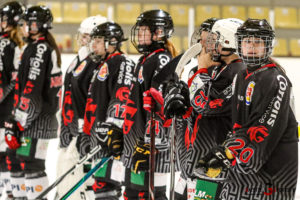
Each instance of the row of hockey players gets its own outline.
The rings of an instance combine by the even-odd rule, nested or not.
[[[60,69],[61,61],[59,50],[52,35],[49,30],[52,26],[53,17],[50,10],[43,6],[33,6],[27,9],[17,1],[11,1],[0,6],[0,12],[0,91],[0,132],[1,136],[0,153],[0,158],[1,182],[0,193],[5,188],[7,195],[7,199],[35,199],[37,195],[48,186],[48,179],[45,170],[45,161],[49,140],[57,137],[58,123],[56,117],[56,113],[59,108],[59,96],[61,91],[62,79],[62,74]]]
[[[176,131],[179,160],[181,167],[181,176],[176,188],[176,199],[287,199],[294,199],[297,184],[298,162],[298,139],[297,122],[295,118],[292,89],[292,85],[281,66],[270,57],[274,42],[275,34],[271,27],[265,19],[249,19],[244,22],[238,19],[216,19],[212,18],[205,21],[202,25],[199,32],[192,38],[192,42],[201,42],[203,49],[197,57],[198,65],[190,71],[187,85],[175,76],[169,81],[163,93],[164,101],[164,113],[166,118],[176,117],[179,125],[187,131]]]
[[[66,88],[72,88],[73,84],[77,85],[78,94],[72,94],[72,89],[64,92],[63,115],[63,124],[71,126],[76,124],[77,131],[61,132],[61,144],[67,146],[73,142],[82,156],[99,143],[103,149],[96,159],[114,154],[115,158],[107,164],[95,174],[95,181],[92,186],[96,199],[118,199],[121,194],[120,183],[125,184],[124,199],[147,199],[149,195],[148,187],[149,177],[150,131],[154,128],[156,149],[155,176],[155,199],[167,199],[166,194],[167,174],[170,170],[170,154],[171,118],[176,117],[176,136],[177,158],[181,173],[181,177],[176,188],[176,199],[229,199],[234,198],[256,199],[293,199],[295,194],[297,167],[297,123],[289,102],[293,100],[291,94],[291,84],[280,65],[270,58],[275,34],[266,20],[249,19],[245,22],[238,19],[208,19],[201,26],[192,39],[194,43],[201,43],[203,48],[198,58],[198,65],[191,70],[187,84],[179,80],[174,71],[181,56],[176,57],[176,51],[168,40],[173,32],[173,24],[171,16],[162,10],[154,10],[141,13],[132,29],[131,38],[133,44],[142,55],[136,66],[128,59],[120,62],[116,74],[110,67],[117,57],[114,53],[121,53],[111,38],[117,38],[104,33],[104,24],[98,26],[90,32],[89,52],[88,59],[98,63],[84,94],[83,90],[84,80],[80,84],[65,82]],[[77,57],[67,72],[74,79],[84,71],[85,61],[79,62]],[[106,45],[103,53],[95,45],[96,38],[101,38]],[[79,106],[78,100],[83,96],[83,106]],[[155,113],[154,122],[151,122],[151,112]],[[284,166],[280,161],[285,158]],[[280,119],[286,121],[283,126]],[[287,146],[293,149],[288,152]],[[118,41],[122,43],[123,36]],[[111,51],[110,46],[115,46]]]
[[[291,85],[280,66],[269,58],[273,48],[274,32],[266,21],[249,19],[244,23],[237,19],[210,19],[204,22],[194,36],[192,41],[201,43],[203,48],[198,58],[198,65],[190,73],[188,84],[180,81],[174,72],[180,56],[176,57],[176,50],[168,40],[173,32],[173,24],[171,16],[163,10],[152,10],[141,13],[132,29],[131,38],[133,44],[142,55],[137,65],[120,51],[121,43],[125,40],[121,26],[98,16],[87,18],[80,26],[78,39],[81,45],[80,51],[67,70],[64,81],[60,135],[60,153],[58,165],[59,173],[63,173],[71,165],[97,145],[101,145],[102,149],[94,159],[94,162],[111,154],[115,157],[94,174],[94,181],[72,198],[79,199],[86,194],[88,199],[118,199],[121,195],[121,184],[125,184],[124,199],[147,199],[149,195],[148,187],[149,177],[150,131],[154,129],[156,150],[155,175],[155,199],[166,199],[166,176],[170,169],[170,150],[171,120],[175,115],[178,162],[182,173],[176,189],[176,199],[192,199],[196,198],[217,199],[243,198],[248,199],[292,199],[295,193],[297,168],[297,123],[289,105]],[[22,26],[30,33],[28,43],[21,60],[21,67],[27,49],[32,43],[38,46],[33,55],[40,58],[26,59],[29,64],[25,78],[18,75],[15,86],[15,94],[23,86],[20,80],[24,79],[24,90],[20,97],[20,103],[14,98],[18,107],[13,109],[12,119],[5,116],[4,131],[6,141],[11,149],[17,149],[15,158],[25,174],[25,182],[28,199],[33,199],[47,187],[44,169],[44,159],[35,154],[43,152],[36,148],[45,148],[46,142],[40,138],[50,138],[55,136],[55,124],[48,125],[50,119],[43,112],[55,113],[54,104],[48,93],[54,89],[59,90],[61,78],[59,69],[53,62],[60,64],[60,60],[55,51],[49,53],[51,62],[46,62],[41,58],[38,47],[40,41],[47,40],[53,18],[40,22],[51,11],[47,8],[38,6],[28,9],[25,14],[34,10],[28,19],[21,17],[25,22]],[[50,79],[37,86],[46,87],[50,84],[50,89],[38,90],[35,82],[40,72],[39,65],[49,63],[50,69],[44,69]],[[39,120],[34,130],[23,121],[31,115],[40,115],[46,119],[46,129]],[[64,193],[68,184],[73,183],[75,179],[71,178],[58,188],[58,198]],[[36,90],[44,95],[28,100],[27,96]],[[22,146],[18,147],[19,139],[25,137]],[[87,165],[76,176],[81,178]],[[38,110],[29,109],[31,105],[36,107],[42,105]],[[18,130],[12,129],[14,124],[18,124]],[[263,82],[273,82],[262,87]],[[34,183],[33,190],[27,186]],[[150,113],[155,113],[152,121]],[[20,189],[23,182],[18,182]],[[35,118],[29,121],[33,124]]]

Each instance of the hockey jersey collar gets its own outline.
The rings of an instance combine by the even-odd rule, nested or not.
[[[252,72],[249,73],[248,69],[246,69],[246,70],[247,76],[246,74],[245,80],[246,80],[251,76],[260,72],[266,70],[266,68],[269,68],[276,67],[276,64],[272,63],[268,64],[265,64],[267,65],[261,66],[261,67],[257,69]]]
[[[146,59],[154,55],[159,52],[165,51],[165,49],[161,48],[159,49],[158,49],[152,52],[146,56],[145,55],[141,63],[142,65],[146,60]]]

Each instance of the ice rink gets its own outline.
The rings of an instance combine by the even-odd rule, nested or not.
[[[299,70],[300,64],[300,59],[292,58],[276,58],[277,61],[284,67],[286,71],[288,76],[292,82],[294,86],[294,91],[296,102],[296,115],[299,122],[300,120],[300,68]],[[56,162],[58,151],[57,152],[58,144],[58,139],[55,139],[50,142],[48,150],[48,157],[46,161],[46,170],[49,177],[49,180],[50,184],[54,182],[56,178]],[[75,55],[71,54],[64,54],[62,58],[63,64],[62,70],[65,71],[68,66],[71,62]],[[296,195],[296,200],[300,200],[300,187],[299,189],[300,181],[298,176],[298,185]],[[55,192],[55,189],[49,193],[48,200],[53,200]],[[132,56],[133,60],[137,60],[137,56]],[[5,194],[0,200],[4,200]],[[300,156],[300,151],[299,154]]]

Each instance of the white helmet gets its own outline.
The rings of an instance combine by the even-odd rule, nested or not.
[[[235,18],[228,18],[226,19],[221,19],[215,22],[215,23],[212,28],[210,35],[208,37],[207,42],[207,51],[212,52],[213,52],[213,60],[216,61],[220,61],[222,55],[223,56],[227,56],[231,55],[237,51],[236,39],[235,35],[237,31],[237,30],[243,23],[243,21],[239,19]],[[231,53],[224,55],[220,53],[218,48],[221,44],[223,52],[224,51],[228,51]]]
[[[83,34],[87,33],[85,34],[90,34],[92,32],[93,28],[97,26],[98,25],[99,25],[108,21],[107,18],[100,15],[95,15],[97,16],[92,16],[85,19],[81,22],[79,29],[78,28],[79,33]]]
[[[226,48],[237,49],[236,45],[235,36],[236,33],[238,28],[243,24],[243,21],[239,19],[235,18],[229,18],[225,19],[222,19],[217,21],[214,25],[212,29],[212,33],[214,33],[220,36],[218,39],[219,44],[221,44],[223,48]]]

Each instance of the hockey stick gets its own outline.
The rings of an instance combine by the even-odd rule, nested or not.
[[[179,78],[181,78],[182,74],[184,70],[184,67],[189,61],[200,53],[202,49],[202,45],[199,43],[197,43],[191,47],[183,54],[176,67],[176,69],[175,71]]]
[[[63,181],[65,177],[66,177],[73,172],[79,167],[85,163],[85,162],[91,158],[98,152],[102,149],[100,145],[99,145],[94,148],[86,155],[82,158],[73,166],[62,175],[53,183],[44,190],[36,199],[41,199],[46,195],[53,189],[62,181]]]
[[[171,144],[170,155],[171,156],[170,161],[170,195],[169,199],[172,200],[174,200],[175,196],[174,189],[175,191],[175,162],[174,164],[175,158],[174,160],[175,152],[175,123],[176,119],[175,116],[172,120],[171,140]]]
[[[154,116],[155,118],[155,112],[153,111],[151,111],[150,122],[150,154],[149,159],[150,163],[149,176],[149,198],[150,200],[154,200],[155,198],[155,193],[154,180],[155,162],[155,127]]]
[[[105,164],[111,159],[114,157],[112,156],[111,156],[107,158],[102,158],[100,162],[91,169],[84,177],[75,184],[72,188],[68,190],[62,198],[60,198],[60,200],[64,200],[71,196],[73,192],[75,192],[87,179],[91,176],[100,168]]]

